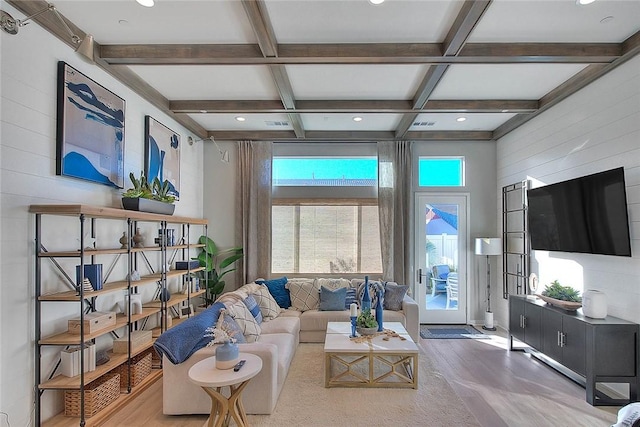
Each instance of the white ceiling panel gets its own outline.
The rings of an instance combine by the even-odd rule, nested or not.
[[[474,29],[469,40],[473,42],[620,42],[625,40],[637,31],[640,20],[640,0],[599,1],[586,5],[578,5],[575,0],[533,1],[494,0],[479,23]]]
[[[458,99],[516,99],[535,100],[539,99],[556,87],[586,67],[584,64],[495,64],[488,65],[480,64],[478,65],[454,65],[450,66],[433,93],[431,99],[449,100]]]
[[[156,1],[155,7],[149,8],[143,7],[133,0],[81,0],[63,0],[53,2],[59,11],[84,31],[93,34],[96,41],[102,44],[137,43],[256,43],[255,37],[240,1]]]
[[[306,130],[315,131],[391,131],[397,126],[402,116],[399,114],[301,114],[302,121]],[[356,116],[362,117],[362,121],[356,122],[352,119]]]
[[[159,91],[170,100],[182,100],[186,99],[201,100],[268,100],[279,99],[279,95],[267,66],[231,66],[176,65],[172,66],[130,66],[131,69],[148,83]]]
[[[409,131],[442,131],[446,130],[463,131],[492,131],[516,115],[509,113],[459,113],[455,114],[451,113],[422,113],[414,120],[414,124],[410,127]],[[465,122],[457,120],[462,117],[466,118]]]
[[[442,42],[464,2],[456,0],[444,1],[389,0],[379,5],[374,5],[366,0],[337,0],[310,1],[266,0],[269,17],[273,26],[275,35],[280,43],[375,43],[420,42],[425,43]]]
[[[286,69],[297,99],[315,99],[319,100],[328,99],[412,99],[429,66],[424,65],[288,65]]]
[[[188,114],[192,118],[205,128],[219,130],[223,131],[228,130],[274,131],[291,130],[293,129],[291,125],[287,114],[199,114]],[[239,116],[245,117],[245,121],[241,122],[235,119]]]

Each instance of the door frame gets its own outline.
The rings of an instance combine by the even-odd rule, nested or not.
[[[465,207],[466,210],[464,223],[466,235],[461,239],[465,244],[464,251],[458,251],[458,262],[459,268],[464,262],[463,269],[458,271],[464,273],[464,281],[465,285],[464,298],[465,305],[463,314],[464,320],[463,324],[468,324],[469,320],[471,294],[470,289],[470,241],[469,233],[470,227],[470,216],[469,212],[470,200],[470,192],[449,192],[427,191],[415,192],[414,199],[413,227],[414,229],[414,257],[413,262],[416,269],[415,295],[416,301],[419,305],[419,311],[420,323],[423,323],[423,306],[426,306],[426,281],[424,285],[419,284],[418,270],[422,265],[418,257],[421,252],[420,245],[420,239],[417,233],[421,230],[417,227],[418,221],[418,214],[421,207],[418,200],[423,197],[429,198],[452,197],[460,197],[464,199]],[[453,321],[445,319],[436,323],[448,324],[460,324],[460,321]]]

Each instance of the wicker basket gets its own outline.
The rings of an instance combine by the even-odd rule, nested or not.
[[[118,398],[120,394],[120,375],[113,371],[104,375],[85,386],[84,394],[85,398],[84,402],[85,418],[92,417]],[[79,390],[66,390],[64,394],[65,408],[64,415],[76,417],[81,416],[81,394]]]
[[[137,385],[151,373],[152,365],[152,351],[147,350],[145,352],[133,357],[131,360],[131,385],[132,387]],[[124,363],[114,370],[119,373],[120,377],[119,387],[125,389],[128,385],[128,363]]]

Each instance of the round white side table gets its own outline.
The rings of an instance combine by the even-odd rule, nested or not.
[[[188,373],[189,379],[194,383],[202,387],[205,392],[211,397],[212,403],[211,412],[208,421],[208,427],[220,427],[229,423],[230,418],[233,418],[238,427],[248,426],[246,414],[241,399],[241,393],[251,379],[259,373],[262,367],[262,361],[260,357],[247,353],[239,353],[240,360],[246,360],[244,365],[237,373],[232,369],[220,370],[215,367],[215,356],[202,360],[191,367]],[[231,393],[228,398],[222,394],[222,387],[229,387]]]

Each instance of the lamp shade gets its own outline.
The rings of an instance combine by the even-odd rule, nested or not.
[[[475,255],[482,255],[493,256],[502,254],[502,243],[501,238],[476,238],[475,243]]]

